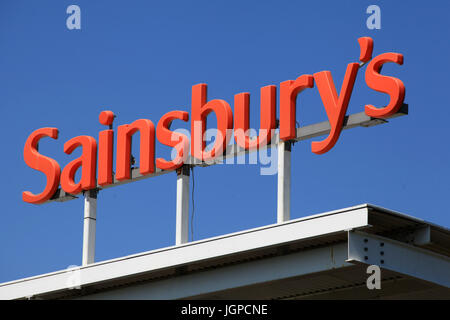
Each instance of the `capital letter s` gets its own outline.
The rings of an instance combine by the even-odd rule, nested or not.
[[[365,113],[369,116],[377,118],[385,118],[393,115],[399,110],[403,103],[405,95],[405,87],[402,81],[396,78],[388,76],[384,76],[379,74],[381,68],[384,63],[391,62],[401,65],[403,64],[403,55],[398,53],[385,53],[376,57],[368,64],[365,76],[366,84],[372,89],[376,91],[388,94],[390,97],[390,101],[387,107],[381,108],[377,108],[372,105],[365,105]]]
[[[50,137],[54,139],[58,138],[58,128],[42,128],[33,132],[28,138],[25,144],[24,151],[24,160],[27,165],[33,169],[43,172],[47,178],[47,183],[43,192],[36,195],[28,191],[24,191],[22,194],[23,201],[28,203],[39,204],[43,203],[50,199],[57,190],[59,183],[61,170],[58,162],[51,158],[41,155],[36,148],[40,140],[45,137]]]

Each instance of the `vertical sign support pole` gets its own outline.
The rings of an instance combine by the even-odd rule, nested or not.
[[[278,181],[277,204],[277,223],[281,223],[290,220],[290,200],[291,178],[291,141],[283,141],[280,139],[278,146]]]
[[[96,226],[97,197],[98,190],[94,189],[92,190],[84,191],[84,226],[83,241],[83,245],[82,266],[94,263],[95,255],[95,248]]]
[[[189,169],[190,169],[188,165],[184,165],[177,169],[177,183],[176,206],[176,246],[188,242],[189,220]]]

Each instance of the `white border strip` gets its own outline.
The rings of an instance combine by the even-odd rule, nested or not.
[[[227,235],[180,245],[107,261],[96,263],[76,269],[80,287],[110,280],[174,267],[262,248],[299,240],[306,239],[368,226],[368,205],[364,205],[294,220],[281,224],[268,226]],[[17,299],[31,297],[42,294],[66,290],[73,285],[71,278],[74,274],[74,269],[70,269],[1,284],[0,285],[0,299]]]

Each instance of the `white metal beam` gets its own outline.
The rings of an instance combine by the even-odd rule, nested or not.
[[[209,294],[235,288],[271,282],[341,268],[355,267],[350,263],[346,263],[347,253],[347,246],[345,242],[333,245],[294,253],[287,255],[263,259],[204,271],[142,284],[137,286],[129,286],[86,296],[82,296],[81,299],[103,299],[112,300],[116,299],[151,300],[191,299],[198,295]]]
[[[348,233],[348,262],[364,263],[370,265],[376,265],[380,267],[416,278],[439,284],[450,288],[450,258],[405,243],[366,233],[353,231]]]
[[[359,206],[293,220],[280,224],[271,225],[208,239],[191,242],[184,244],[137,254],[107,261],[103,261],[80,267],[78,274],[79,283],[81,287],[115,279],[181,266],[192,263],[230,256],[234,254],[242,253],[252,250],[284,244],[304,239],[308,239],[362,227],[368,227],[368,206]],[[0,284],[0,299],[17,299],[64,290],[68,290],[68,278],[74,275],[70,269],[56,272]]]

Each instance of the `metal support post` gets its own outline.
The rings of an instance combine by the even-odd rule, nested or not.
[[[97,197],[98,190],[95,189],[93,190],[84,191],[84,226],[83,241],[83,245],[82,266],[94,263],[95,257],[95,248],[96,226]]]
[[[281,223],[290,220],[290,200],[291,178],[291,141],[284,141],[280,140],[278,144],[278,181],[277,204],[277,223]]]
[[[189,169],[190,169],[188,165],[184,165],[177,169],[177,184],[176,207],[176,246],[188,242],[189,220]]]

